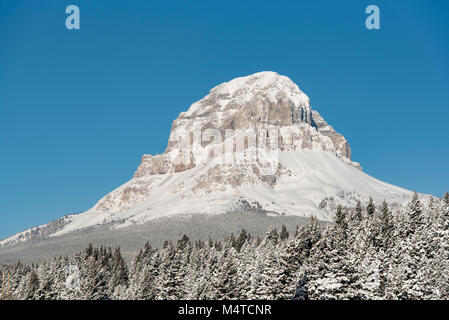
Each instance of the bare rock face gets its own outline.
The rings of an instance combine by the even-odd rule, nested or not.
[[[342,158],[347,158],[345,159],[351,160],[351,150],[349,144],[345,138],[340,134],[335,131],[332,126],[328,125],[328,124],[321,116],[316,110],[312,110],[312,115],[315,127],[321,134],[326,136],[330,138],[334,147],[335,147],[337,155]]]
[[[187,111],[181,113],[173,123],[165,153],[156,155],[143,155],[141,163],[130,182],[105,197],[97,204],[96,209],[101,211],[116,210],[126,210],[151,195],[152,176],[180,173],[199,167],[209,167],[198,175],[188,190],[189,194],[214,192],[238,187],[245,184],[264,183],[270,186],[274,186],[285,170],[275,163],[269,171],[263,170],[270,166],[258,160],[247,163],[248,152],[262,147],[268,150],[289,151],[300,149],[325,151],[332,153],[346,162],[358,168],[358,164],[351,161],[351,151],[347,140],[330,126],[317,111],[311,109],[308,96],[300,90],[298,86],[289,79],[274,72],[261,72],[245,77],[237,78],[211,89],[208,95],[191,105]],[[172,192],[186,192],[184,184],[178,184]],[[240,156],[246,160],[242,163],[236,163],[235,159]],[[231,161],[224,161],[227,156]]]
[[[249,129],[256,134],[262,129],[268,130],[277,129],[279,137],[277,144],[279,150],[313,149],[333,152],[339,157],[358,167],[358,164],[351,162],[351,153],[349,145],[346,139],[335,131],[321,116],[317,111],[311,109],[309,99],[290,79],[273,72],[260,72],[250,76],[238,78],[213,88],[208,95],[199,101],[191,105],[187,112],[182,112],[173,123],[165,154],[155,156],[145,155],[134,177],[171,172],[180,172],[194,167],[199,164],[194,161],[177,161],[177,154],[174,150],[180,153],[188,147],[188,153],[192,152],[191,158],[200,153],[211,153],[210,149],[202,150],[210,144],[223,144],[226,139],[234,151],[237,147],[237,139],[245,140]],[[213,128],[220,136],[219,141],[205,137],[205,132]],[[248,148],[247,140],[242,148]],[[256,136],[256,145],[260,142]]]
[[[142,156],[142,161],[135,174],[134,177],[141,177],[147,175],[164,174],[170,171],[170,164],[166,154],[156,155],[155,156],[146,154]]]

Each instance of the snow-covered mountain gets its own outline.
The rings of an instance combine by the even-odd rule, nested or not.
[[[316,216],[322,220],[331,220],[336,205],[354,206],[359,199],[365,201],[371,197],[378,203],[385,198],[390,204],[400,206],[410,200],[412,192],[378,180],[364,173],[359,164],[351,160],[351,150],[347,140],[327,123],[316,110],[311,109],[309,98],[288,78],[273,72],[261,72],[249,76],[233,79],[214,88],[201,100],[192,104],[186,112],[182,112],[173,123],[166,151],[157,155],[143,155],[142,161],[133,178],[104,197],[91,209],[78,215],[69,215],[52,224],[28,230],[0,242],[0,247],[30,239],[34,233],[44,232],[51,237],[65,234],[88,227],[110,223],[116,228],[139,224],[161,217],[195,213],[218,214],[240,209],[256,208],[272,215],[283,215]]]

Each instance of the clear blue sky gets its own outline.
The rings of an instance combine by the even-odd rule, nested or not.
[[[214,86],[232,78],[270,69],[289,77],[311,98],[312,105],[331,124],[349,140],[355,161],[359,161],[367,173],[401,187],[441,196],[449,187],[448,157],[449,79],[449,1],[260,1],[174,1],[10,0],[0,0],[0,238],[70,213],[81,212],[93,206],[97,200],[130,178],[139,164],[142,154],[164,152],[172,121],[193,102],[203,97]],[[365,7],[370,4],[379,5],[381,12],[381,31],[368,31],[365,27]],[[81,30],[70,31],[65,28],[65,6],[77,4],[81,12]]]

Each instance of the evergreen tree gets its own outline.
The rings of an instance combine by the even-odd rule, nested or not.
[[[242,247],[245,243],[250,237],[250,236],[245,229],[242,229],[242,230],[239,235],[235,242],[234,247],[237,251],[237,252],[241,252],[240,251]]]
[[[445,194],[443,198],[444,201],[446,205],[449,205],[449,193],[447,192],[445,192]]]
[[[285,225],[282,225],[282,227],[281,231],[279,235],[280,240],[283,241],[288,239],[289,237],[289,231],[288,233],[287,229]]]
[[[158,299],[164,299],[175,300],[182,299],[187,295],[186,288],[184,284],[184,280],[187,273],[187,266],[190,258],[191,244],[188,237],[185,234],[178,240],[175,248],[169,245],[164,249],[166,250],[162,264],[164,272],[160,273],[157,281],[158,287]]]
[[[341,231],[343,236],[346,238],[348,235],[348,229],[347,212],[343,211],[342,207],[340,204],[337,208],[337,210],[335,216],[335,221],[336,225],[340,228]]]
[[[218,267],[213,277],[213,286],[215,293],[214,299],[224,299],[226,300],[239,298],[240,292],[239,293],[238,283],[237,264],[235,260],[236,251],[233,247],[228,245],[222,252],[219,261]]]
[[[375,206],[373,202],[373,200],[370,196],[366,209],[366,211],[368,216],[373,216],[375,212]]]
[[[39,280],[37,274],[35,270],[31,270],[28,274],[27,281],[26,279],[25,299],[30,300],[37,300],[40,298],[39,293]]]
[[[413,197],[409,205],[409,214],[410,218],[409,231],[413,233],[414,232],[418,229],[418,230],[422,227],[424,223],[424,219],[423,215],[422,206],[417,193],[416,190],[413,195]]]
[[[276,228],[275,227],[271,227],[266,234],[264,241],[265,244],[276,245],[279,241],[279,235]]]
[[[279,298],[284,299],[290,298],[295,292],[295,288],[297,285],[299,280],[301,268],[310,255],[312,249],[320,239],[321,233],[321,229],[316,218],[312,217],[309,224],[297,229],[297,235],[280,248],[278,274],[278,280],[281,287]]]
[[[343,229],[337,225],[324,229],[320,242],[313,248],[311,256],[308,260],[304,270],[308,280],[308,296],[312,299],[362,299],[360,291],[361,286],[359,277],[357,273],[356,262],[350,252],[347,241],[345,238]]]
[[[363,217],[363,209],[361,203],[361,202],[362,201],[358,200],[356,205],[355,212],[355,218],[357,221],[361,221]]]
[[[391,213],[385,200],[384,200],[382,204],[381,210],[381,214],[380,218],[381,222],[381,232],[383,249],[386,250],[390,248],[392,244],[394,227],[391,215]]]
[[[297,286],[295,293],[295,294],[292,298],[292,300],[309,300],[308,291],[308,281],[307,276],[305,273],[300,279]]]
[[[112,274],[112,285],[114,288],[117,286],[121,285],[126,286],[128,281],[128,272],[127,267],[123,258],[120,252],[120,248],[116,248],[114,251],[112,263],[113,263]]]

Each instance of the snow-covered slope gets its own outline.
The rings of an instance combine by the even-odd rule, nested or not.
[[[273,72],[262,72],[249,76],[235,79],[214,88],[201,100],[193,104],[174,121],[165,153],[157,155],[143,155],[142,161],[133,178],[104,197],[91,209],[81,214],[67,216],[53,229],[44,228],[50,236],[62,235],[84,228],[114,222],[114,228],[140,224],[159,217],[196,213],[217,214],[253,207],[274,215],[292,215],[309,216],[314,215],[323,220],[331,220],[336,205],[354,206],[357,200],[365,200],[371,196],[377,203],[385,199],[391,204],[400,206],[410,200],[411,192],[378,180],[362,172],[359,164],[352,161],[350,148],[346,139],[335,131],[316,111],[311,109],[309,99],[290,79]],[[17,235],[0,242],[0,246],[16,243],[28,237]]]
[[[354,207],[358,199],[367,200],[370,195],[378,202],[385,199],[392,204],[401,205],[409,202],[412,192],[375,179],[343,161],[331,153],[311,150],[297,150],[295,151],[279,152],[280,164],[285,168],[274,186],[259,180],[251,172],[247,172],[246,182],[236,187],[218,183],[208,185],[211,189],[196,193],[193,189],[197,179],[206,178],[210,172],[214,170],[214,166],[197,167],[183,172],[146,177],[134,178],[108,195],[110,200],[117,204],[124,190],[136,189],[141,185],[149,185],[151,190],[149,196],[133,199],[137,205],[123,210],[98,211],[95,207],[87,212],[69,217],[71,221],[65,228],[55,234],[59,235],[84,227],[125,219],[120,226],[127,226],[134,223],[143,223],[151,219],[170,215],[196,213],[218,214],[233,210],[241,206],[252,206],[277,214],[308,216],[314,215],[323,220],[330,220],[336,205],[341,204]],[[234,174],[234,167],[227,170],[220,169],[223,179]]]

